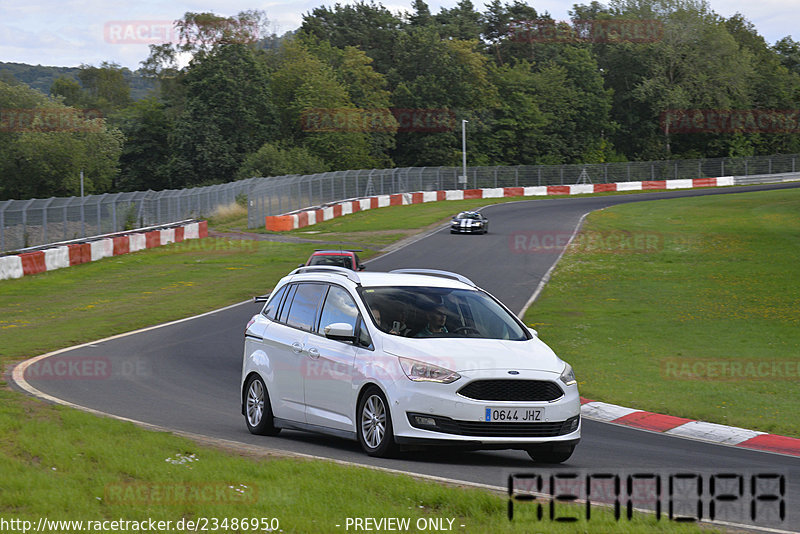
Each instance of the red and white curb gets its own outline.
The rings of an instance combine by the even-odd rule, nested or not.
[[[712,423],[648,412],[582,398],[581,415],[587,419],[616,424],[659,433],[762,451],[800,457],[800,439]]]
[[[12,279],[98,260],[107,257],[116,256],[186,240],[204,238],[208,236],[207,221],[200,221],[169,228],[115,235],[80,243],[72,243],[36,251],[0,257],[0,280]]]
[[[714,178],[642,181],[595,184],[583,184],[552,186],[509,187],[457,190],[428,191],[375,196],[358,199],[350,199],[322,207],[309,208],[275,216],[266,216],[265,221],[265,229],[273,231],[287,231],[305,227],[324,221],[365,210],[391,206],[415,204],[448,200],[482,199],[512,197],[591,194],[595,193],[626,191],[688,189],[692,188],[734,186],[734,176]]]

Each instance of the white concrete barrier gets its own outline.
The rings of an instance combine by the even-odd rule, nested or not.
[[[44,250],[46,270],[48,271],[68,267],[70,266],[69,255],[69,249],[67,245]]]

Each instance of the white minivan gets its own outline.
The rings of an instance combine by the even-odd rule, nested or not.
[[[383,273],[317,266],[297,268],[279,282],[260,311],[246,327],[241,382],[241,407],[248,428],[253,434],[276,435],[282,428],[318,432],[358,440],[367,455],[390,457],[404,446],[446,445],[472,449],[522,449],[538,462],[559,463],[568,460],[581,437],[580,400],[574,371],[499,301],[459,274],[425,269],[406,269]]]

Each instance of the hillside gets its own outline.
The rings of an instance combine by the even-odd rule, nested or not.
[[[52,83],[58,78],[63,76],[78,81],[79,67],[60,67],[23,64],[25,63],[0,62],[0,80],[8,81],[9,75],[15,79],[45,94],[49,94]],[[130,88],[131,96],[134,100],[140,100],[156,87],[153,81],[142,77],[124,68],[123,74]]]

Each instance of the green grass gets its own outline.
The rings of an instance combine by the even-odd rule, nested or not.
[[[169,434],[143,430],[131,424],[92,416],[75,410],[49,406],[0,389],[0,478],[3,490],[0,499],[0,518],[33,520],[46,516],[50,520],[155,520],[206,519],[277,518],[281,532],[342,532],[346,517],[397,517],[454,519],[455,531],[470,533],[501,532],[531,532],[532,526],[545,525],[548,532],[564,533],[575,532],[574,528],[535,520],[524,503],[517,506],[518,519],[511,523],[506,518],[506,498],[483,490],[454,488],[363,468],[345,467],[332,462],[231,455]],[[597,509],[590,522],[579,522],[580,531],[645,533],[650,532],[695,532],[692,528],[677,529],[646,514],[617,525],[609,515]],[[565,514],[580,516],[583,511],[579,509]]]
[[[215,239],[194,240],[13,280],[0,282],[0,359],[8,361],[204,312],[268,292],[280,278],[307,258],[313,250],[313,245]]]
[[[800,437],[797,415],[800,393],[797,387],[800,346],[800,292],[797,288],[800,256],[800,189],[651,202],[619,206],[591,214],[585,222],[581,244],[565,254],[538,301],[527,312],[524,319],[538,328],[541,337],[574,366],[584,397],[661,413]],[[593,239],[625,235],[641,238],[642,248],[622,253],[616,248],[591,243]],[[742,363],[743,373],[727,373],[720,365]],[[716,376],[703,375],[711,362]],[[761,361],[768,366],[758,371]]]

